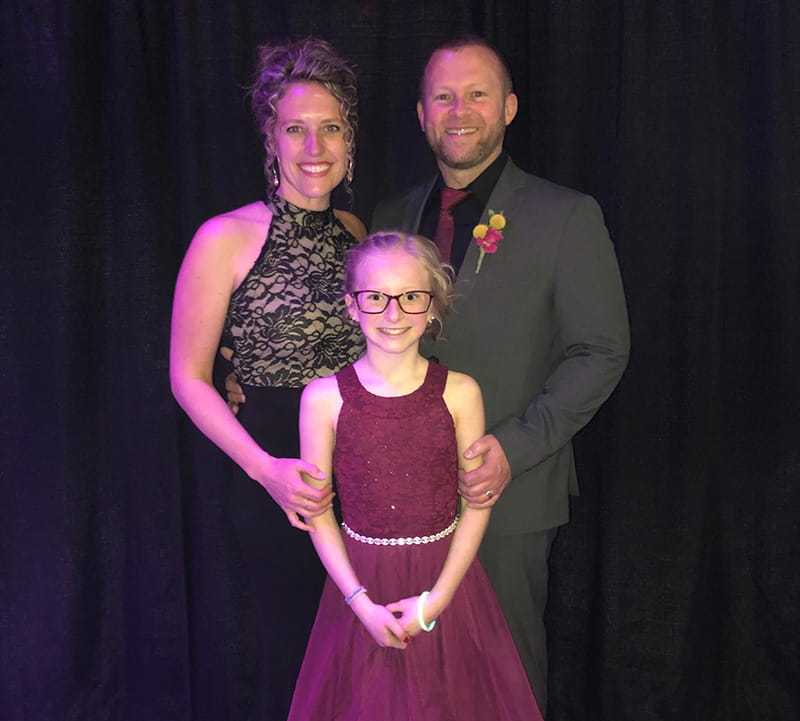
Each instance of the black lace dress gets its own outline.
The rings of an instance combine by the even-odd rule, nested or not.
[[[343,260],[346,250],[357,242],[330,211],[307,211],[278,198],[270,202],[273,217],[268,236],[256,262],[230,300],[225,332],[235,351],[234,366],[247,398],[237,417],[260,445],[276,457],[299,457],[298,416],[300,395],[304,386],[314,378],[331,375],[363,354],[363,340],[359,327],[346,316],[343,299]],[[284,721],[324,581],[324,572],[307,534],[290,526],[284,513],[258,483],[239,471],[233,479],[230,498],[232,515],[250,587],[254,637],[250,653],[253,657],[254,713],[247,717],[259,721]]]

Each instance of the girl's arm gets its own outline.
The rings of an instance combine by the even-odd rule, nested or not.
[[[449,604],[457,588],[475,557],[487,526],[490,515],[490,508],[470,508],[462,497],[460,505],[461,513],[458,525],[453,535],[449,551],[441,572],[429,595],[420,602],[420,596],[415,596],[387,605],[388,610],[401,613],[400,623],[411,636],[420,632],[419,617],[419,606],[421,602],[423,619],[427,625],[435,620]],[[444,397],[455,423],[458,454],[462,469],[469,470],[480,465],[481,457],[468,461],[463,459],[463,451],[484,434],[484,411],[480,388],[472,378],[463,374],[450,372]]]
[[[231,295],[242,273],[240,266],[247,249],[246,232],[247,221],[230,216],[219,216],[208,221],[198,230],[186,254],[177,279],[172,317],[170,357],[170,377],[173,394],[198,428],[246,472],[252,478],[261,483],[283,509],[292,525],[307,529],[296,514],[303,509],[308,514],[322,510],[330,504],[332,494],[308,486],[302,481],[300,470],[311,474],[319,472],[314,466],[295,459],[276,459],[263,451],[236,419],[212,383],[213,366]]]
[[[301,455],[318,466],[327,476],[331,475],[336,422],[342,403],[335,376],[316,380],[307,385],[301,397],[300,412],[300,433]],[[350,563],[340,531],[332,509],[328,509],[321,514],[306,520],[313,529],[311,538],[318,556],[343,596],[342,603],[362,585]],[[352,609],[378,645],[405,649],[405,632],[395,616],[385,607],[370,601],[368,589],[354,597],[350,605]],[[307,477],[308,484],[319,486],[321,482],[312,477]]]

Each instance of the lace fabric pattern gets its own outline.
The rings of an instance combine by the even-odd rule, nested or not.
[[[231,297],[227,315],[225,333],[232,341],[235,355],[233,363],[241,383],[252,386],[301,388],[315,378],[330,375],[356,360],[363,353],[363,337],[358,326],[347,317],[343,297],[343,263],[345,252],[357,242],[334,215],[333,210],[311,211],[300,208],[278,197],[268,203],[273,215],[268,235],[260,254],[250,271]]]

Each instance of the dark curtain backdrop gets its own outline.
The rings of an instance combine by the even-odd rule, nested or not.
[[[223,698],[248,672],[228,662],[240,644],[240,631],[225,612],[238,602],[241,581],[225,547],[224,463],[192,429],[169,395],[167,366],[171,293],[180,258],[200,221],[262,196],[261,151],[243,96],[258,43],[287,36],[322,35],[360,67],[362,119],[353,209],[367,220],[377,199],[414,181],[433,168],[413,111],[418,75],[432,45],[458,31],[477,31],[494,40],[510,59],[521,104],[506,144],[520,166],[598,197],[616,245],[627,291],[633,338],[631,365],[613,398],[577,440],[582,494],[554,549],[550,620],[552,721],[681,719],[728,720],[799,718],[800,411],[800,257],[800,5],[794,0],[624,2],[607,0],[448,3],[364,2],[5,0],[0,7],[0,196],[2,399],[0,406],[0,719],[18,721],[226,719]]]

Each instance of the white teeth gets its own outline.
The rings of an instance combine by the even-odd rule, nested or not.
[[[385,334],[394,335],[398,335],[403,333],[408,329],[402,328],[381,328],[380,331]]]
[[[329,166],[328,164],[314,165],[300,164],[300,168],[306,172],[313,173],[319,173],[323,172],[327,170]]]
[[[452,129],[446,130],[447,134],[461,136],[461,135],[470,134],[476,132],[476,128],[460,128],[458,129]]]

